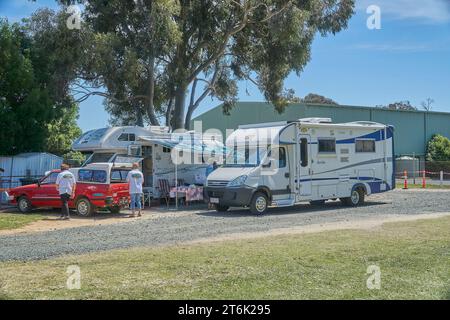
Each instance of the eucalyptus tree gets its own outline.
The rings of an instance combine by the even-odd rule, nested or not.
[[[224,113],[229,112],[237,100],[238,89],[237,82],[243,80],[252,82],[262,91],[267,101],[271,102],[278,112],[282,112],[289,101],[283,82],[291,72],[301,73],[311,57],[311,44],[317,34],[324,36],[337,33],[345,28],[354,11],[354,0],[133,0],[77,0],[59,0],[63,4],[83,3],[83,28],[91,30],[93,35],[86,52],[89,59],[84,65],[78,86],[82,100],[95,93],[106,97],[108,107],[117,116],[143,123],[140,115],[144,109],[146,121],[152,124],[159,124],[161,116],[173,128],[189,128],[191,116],[204,98],[214,97],[223,102]],[[106,91],[94,90],[105,86]],[[92,87],[85,87],[86,82]]]

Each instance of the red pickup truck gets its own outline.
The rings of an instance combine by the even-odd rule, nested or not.
[[[74,199],[69,201],[69,207],[76,210],[77,214],[81,216],[89,216],[95,212],[97,208],[106,208],[114,213],[118,213],[120,209],[129,205],[129,188],[126,182],[126,177],[131,168],[124,165],[120,166],[110,163],[96,163],[83,167],[70,169],[77,181]],[[55,182],[60,170],[53,170],[46,175],[36,184],[23,186],[12,189],[8,192],[10,203],[16,204],[19,210],[24,213],[30,212],[34,208],[41,208],[45,207],[56,208],[61,208],[61,203]]]

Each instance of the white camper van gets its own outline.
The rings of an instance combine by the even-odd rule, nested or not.
[[[322,203],[329,199],[340,199],[345,205],[354,206],[362,204],[366,195],[392,190],[395,186],[394,169],[394,160],[393,127],[377,123],[364,121],[335,124],[328,118],[309,118],[291,122],[282,122],[240,126],[236,131],[227,138],[227,155],[225,164],[207,177],[207,194],[210,203],[214,204],[218,211],[226,211],[231,207],[249,207],[253,213],[262,214],[270,207],[292,206],[301,202]]]
[[[193,133],[195,132],[169,133],[168,127],[160,127],[154,126],[145,128],[134,126],[124,126],[98,129],[86,132],[71,145],[73,150],[91,154],[86,161],[83,166],[93,163],[125,163],[140,162],[144,176],[144,187],[152,193],[154,197],[159,197],[158,180],[168,180],[171,185],[181,180],[188,184],[201,184],[205,182],[206,178],[205,174],[209,156],[212,150],[219,153],[223,152],[224,145],[218,140],[210,139],[206,136]],[[173,162],[172,151],[175,147],[183,162],[178,165]],[[186,161],[186,157],[192,159],[192,161]]]

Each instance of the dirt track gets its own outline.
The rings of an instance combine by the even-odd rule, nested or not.
[[[88,220],[75,227],[59,229],[47,220],[48,228],[57,230],[42,232],[32,232],[46,229],[29,230],[24,234],[0,235],[0,261],[45,259],[66,254],[76,254],[121,248],[151,246],[256,237],[272,234],[315,232],[326,230],[378,227],[384,221],[408,220],[422,218],[431,218],[450,213],[450,191],[430,190],[397,190],[389,193],[370,196],[365,206],[354,208],[343,207],[339,202],[330,202],[318,207],[314,207],[305,204],[294,208],[286,208],[272,209],[267,215],[260,217],[253,216],[246,210],[236,210],[226,213],[201,210],[193,210],[176,212],[170,211],[149,211],[142,219],[129,219],[115,218],[92,221]]]

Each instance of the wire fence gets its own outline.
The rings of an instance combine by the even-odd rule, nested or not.
[[[450,161],[418,161],[418,159],[415,163],[411,161],[412,165],[408,166],[403,166],[403,168],[398,168],[396,174],[395,172],[396,179],[401,180],[401,182],[407,181],[407,183],[420,184],[426,187],[426,184],[437,185],[450,185]]]

